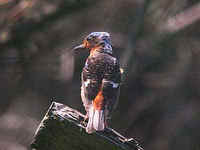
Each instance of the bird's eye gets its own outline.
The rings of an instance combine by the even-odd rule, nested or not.
[[[94,36],[90,36],[86,39],[89,41],[94,40],[96,38]]]

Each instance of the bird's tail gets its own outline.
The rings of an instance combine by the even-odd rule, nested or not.
[[[100,131],[104,130],[105,126],[105,115],[104,110],[100,110],[94,109],[96,108],[92,105],[89,110],[88,115],[88,119],[89,117],[88,123],[86,128],[86,132],[88,133],[92,133],[96,131]]]

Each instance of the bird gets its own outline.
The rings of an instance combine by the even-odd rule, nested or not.
[[[87,58],[81,74],[81,96],[82,102],[86,112],[86,118],[88,121],[86,128],[86,133],[90,134],[97,131],[101,131],[105,130],[108,126],[108,120],[111,119],[111,115],[116,108],[118,103],[120,92],[121,76],[120,65],[119,60],[115,57],[113,53],[113,49],[111,43],[111,35],[107,32],[92,32],[84,38],[82,44],[77,46],[72,49],[78,51],[82,49],[86,49],[89,50],[89,55]]]

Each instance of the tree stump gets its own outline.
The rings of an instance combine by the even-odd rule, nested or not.
[[[100,150],[104,149],[111,150],[144,150],[135,139],[131,138],[126,138],[114,130],[115,129],[107,128],[104,131],[96,132],[92,134],[87,134],[85,131],[86,125],[83,121],[85,116],[79,112],[65,105],[56,102],[52,102],[52,103],[43,119],[40,124],[35,134],[34,139],[31,145],[31,150]]]

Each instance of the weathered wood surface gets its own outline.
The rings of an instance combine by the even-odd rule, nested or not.
[[[86,134],[85,129],[86,124],[83,123],[84,115],[77,111],[65,105],[59,103],[53,102],[50,107],[40,124],[35,134],[34,139],[31,145],[31,150],[103,150],[101,149],[110,150],[144,150],[135,139],[131,138],[126,138],[114,130],[110,128],[106,128],[105,131],[100,132],[96,132],[92,134]]]

